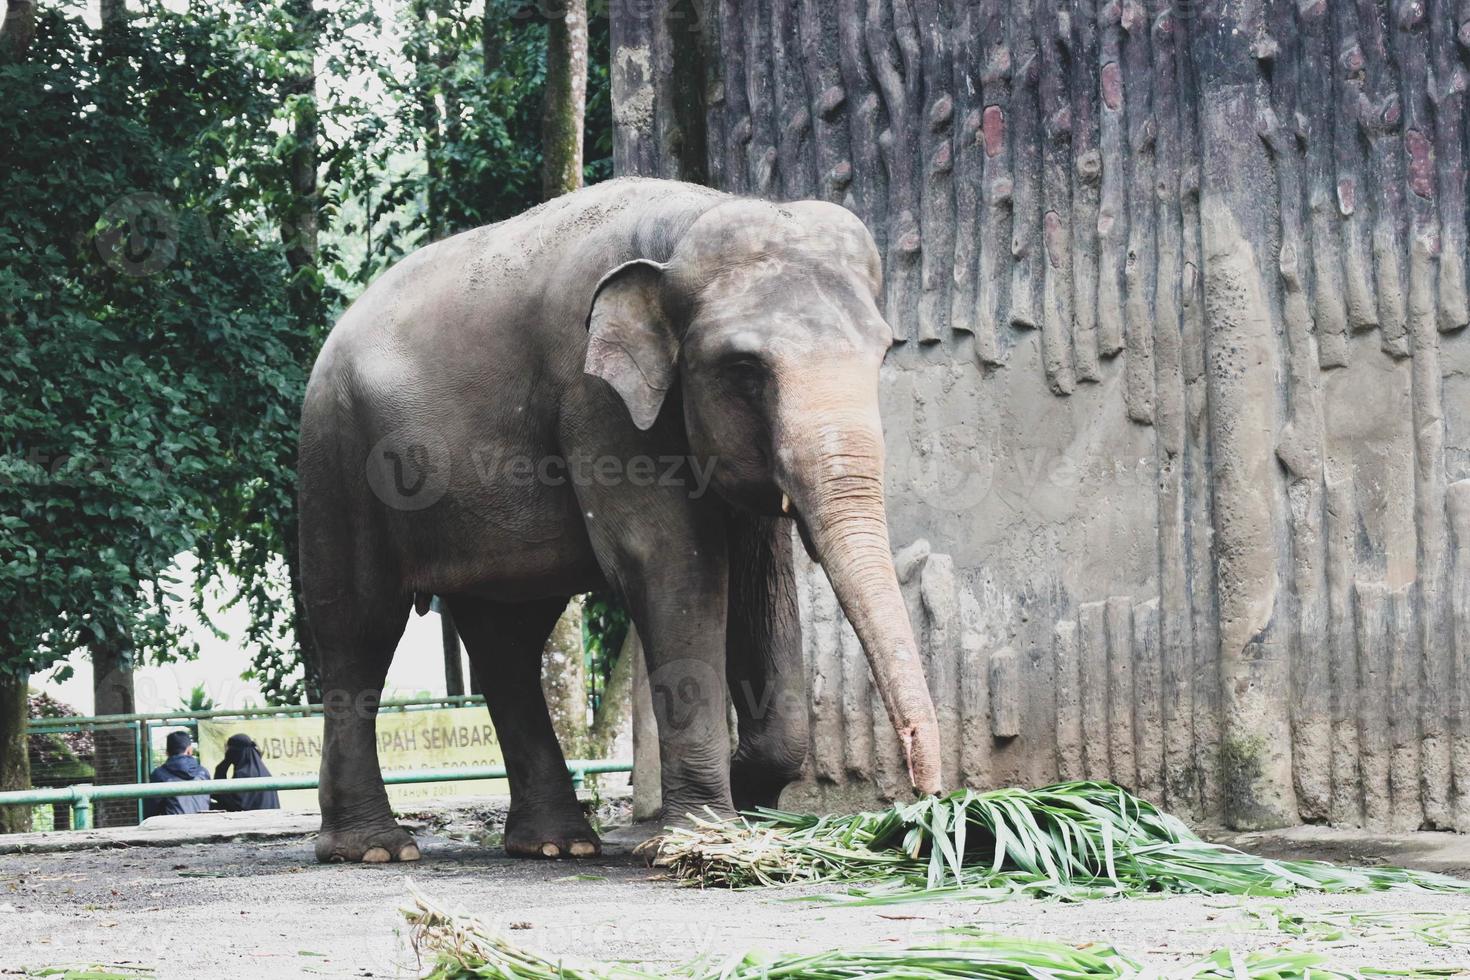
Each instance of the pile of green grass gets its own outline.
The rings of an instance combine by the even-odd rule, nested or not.
[[[738,820],[698,820],[692,828],[672,829],[658,842],[657,863],[690,884],[734,888],[801,882],[843,882],[856,886],[846,899],[876,904],[937,898],[1001,899],[1021,894],[1083,898],[1163,892],[1282,897],[1304,891],[1338,893],[1409,889],[1470,893],[1470,882],[1434,874],[1394,868],[1347,868],[1316,861],[1270,860],[1198,838],[1179,820],[1108,782],[1085,781],[1059,784],[1032,791],[1012,788],[986,792],[963,790],[876,812],[818,817],[765,809]]]
[[[861,978],[920,980],[975,978],[982,980],[1130,980],[1161,976],[1108,946],[1075,946],[1049,941],[1023,940],[957,929],[938,939],[912,946],[840,950],[772,957],[748,953],[722,959],[705,956],[657,973],[619,963],[576,966],[526,951],[489,932],[474,919],[440,910],[415,891],[405,914],[412,928],[412,942],[421,959],[431,964],[426,980],[777,980],[855,980]],[[1428,978],[1455,975],[1456,969],[1384,970],[1349,970],[1330,966],[1320,953],[1278,950],[1248,954],[1222,950],[1166,974],[1184,980],[1357,980],[1388,976]]]

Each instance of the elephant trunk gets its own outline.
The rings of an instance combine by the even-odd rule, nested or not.
[[[912,785],[919,794],[934,794],[941,790],[939,731],[935,712],[893,564],[885,512],[882,437],[875,406],[827,416],[814,432],[806,432],[787,445],[784,485],[795,503],[797,520],[809,549],[824,568],[837,598],[861,642],[891,722],[902,744]]]

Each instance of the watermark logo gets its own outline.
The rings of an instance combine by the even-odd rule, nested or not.
[[[120,198],[105,209],[98,219],[95,246],[99,255],[108,266],[125,275],[144,278],[162,271],[171,265],[177,256],[179,235],[178,217],[170,205],[158,194],[138,192]]]
[[[366,478],[374,494],[384,503],[397,510],[410,511],[422,510],[438,502],[448,489],[451,470],[451,456],[448,444],[441,436],[431,432],[397,430],[384,437],[370,450],[366,463]]]
[[[973,426],[955,425],[911,433],[894,447],[898,470],[911,492],[927,505],[944,510],[959,512],[975,508],[990,494],[994,478],[994,466],[990,452],[980,446],[978,433]]]
[[[708,662],[691,658],[679,658],[660,665],[649,673],[650,689],[661,738],[677,737],[711,718],[723,718],[724,702],[723,679]]]

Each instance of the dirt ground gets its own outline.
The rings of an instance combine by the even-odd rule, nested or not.
[[[622,850],[581,863],[508,860],[479,829],[497,808],[483,805],[420,816],[424,861],[408,866],[320,866],[312,858],[308,818],[287,818],[249,828],[238,822],[192,832],[212,840],[191,842],[178,828],[107,835],[112,846],[66,851],[35,851],[41,840],[0,855],[0,976],[32,973],[43,968],[101,963],[153,968],[159,977],[415,977],[421,975],[400,910],[410,881],[438,904],[470,911],[523,946],[554,956],[673,963],[701,954],[761,949],[778,952],[918,941],[945,927],[963,925],[1016,936],[1106,943],[1161,969],[1228,945],[1242,951],[1285,945],[1325,949],[1342,966],[1470,966],[1470,947],[1435,947],[1400,936],[1373,936],[1332,944],[1285,936],[1250,913],[1284,905],[1294,910],[1415,908],[1470,911],[1465,897],[1385,894],[1269,900],[1181,897],[1099,901],[1074,904],[1030,900],[991,904],[940,902],[873,908],[846,908],[784,900],[797,893],[701,891],[675,886]],[[1254,842],[1278,854],[1328,846],[1367,862],[1394,860],[1442,870],[1454,869],[1467,842],[1442,835],[1324,841],[1292,841],[1290,834]]]

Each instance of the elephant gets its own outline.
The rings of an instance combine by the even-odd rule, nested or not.
[[[503,846],[512,856],[581,857],[600,853],[601,843],[580,809],[539,685],[542,645],[572,595],[609,588],[624,598],[641,639],[654,697],[665,821],[771,803],[800,774],[807,751],[806,704],[793,564],[796,537],[823,568],[861,643],[918,793],[939,791],[939,727],[895,573],[885,515],[878,371],[894,336],[878,307],[882,281],[878,248],[860,220],[836,204],[811,201],[777,204],[674,181],[625,177],[567,194],[515,217],[423,246],[380,275],[342,315],[324,343],[305,390],[299,449],[300,567],[306,614],[316,642],[325,713],[319,795],[323,823],[315,850],[319,861],[403,862],[421,856],[414,838],[394,822],[376,756],[375,715],[389,663],[410,613],[438,595],[449,606],[475,669],[503,752],[511,793]]]

